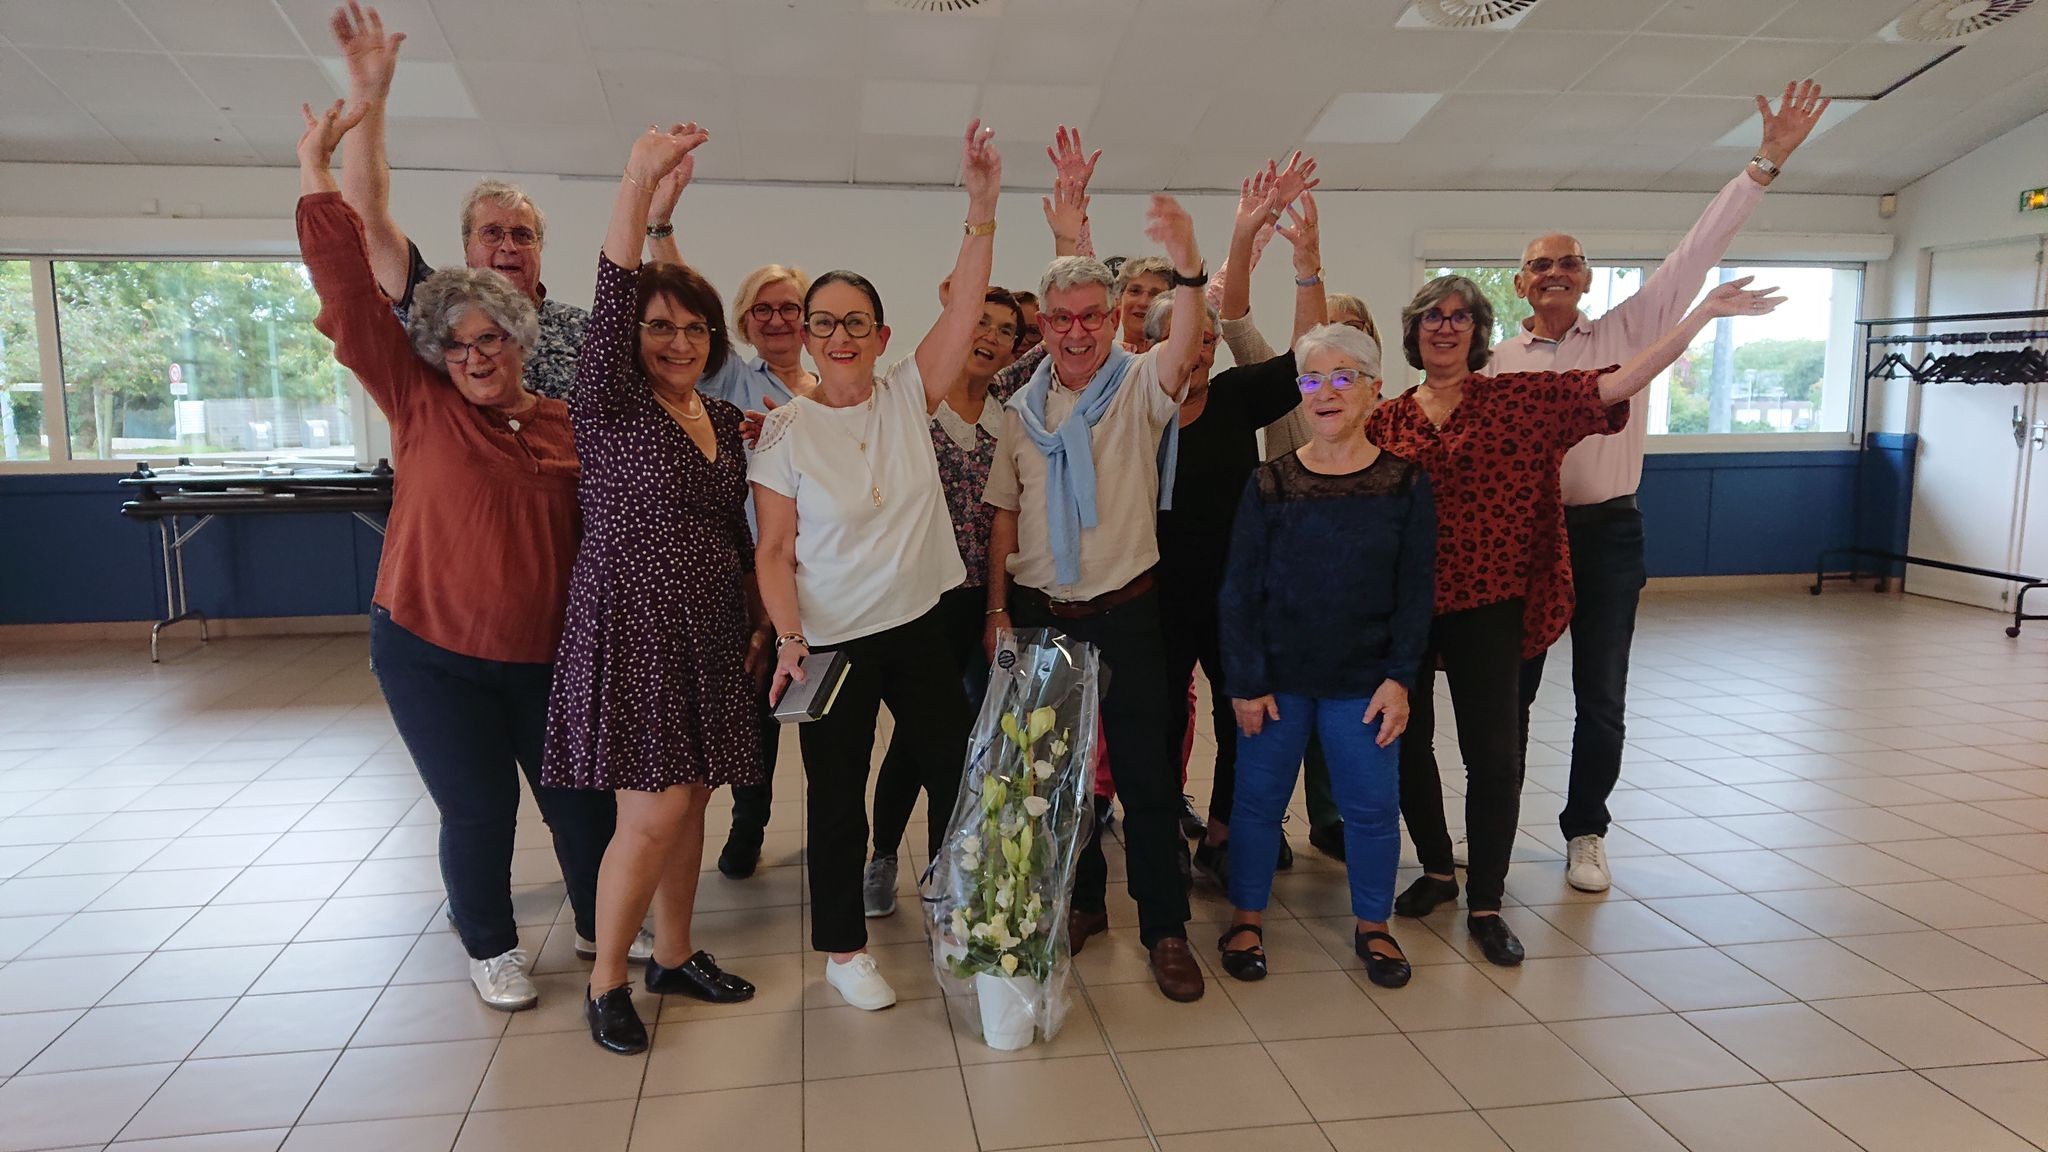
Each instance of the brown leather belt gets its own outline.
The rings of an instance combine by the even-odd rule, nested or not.
[[[1058,600],[1048,597],[1040,590],[1020,585],[1013,587],[1012,596],[1023,596],[1041,602],[1048,614],[1057,619],[1081,619],[1099,616],[1141,597],[1155,588],[1154,574],[1148,570],[1121,587],[1087,600]]]

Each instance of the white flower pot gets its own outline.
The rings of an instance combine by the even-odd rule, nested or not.
[[[992,973],[978,973],[974,980],[985,1043],[995,1050],[1014,1051],[1031,1045],[1035,1035],[1036,1009],[1042,995],[1040,982],[1029,977],[1004,976]]]

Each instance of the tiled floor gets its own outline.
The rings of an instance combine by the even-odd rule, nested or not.
[[[632,1060],[600,1053],[583,1033],[561,885],[542,828],[528,810],[513,873],[524,942],[539,956],[543,1005],[509,1017],[479,1007],[441,913],[433,815],[368,675],[361,636],[171,642],[159,667],[138,642],[0,648],[0,1152],[61,1147],[259,1152],[328,1150],[983,1149],[1393,1149],[1998,1150],[2048,1145],[2048,627],[2009,642],[1989,614],[1845,591],[1652,596],[1636,647],[1630,751],[1611,841],[1616,889],[1593,898],[1563,885],[1555,824],[1571,732],[1562,658],[1539,706],[1509,915],[1532,959],[1514,972],[1479,963],[1453,913],[1399,926],[1418,973],[1407,990],[1373,988],[1350,953],[1343,875],[1292,827],[1300,864],[1280,879],[1268,929],[1273,976],[1253,986],[1214,977],[1202,1002],[1172,1006],[1148,982],[1127,899],[1113,893],[1114,930],[1079,958],[1076,1006],[1057,1041],[1011,1057],[982,1047],[932,981],[912,914],[874,923],[879,958],[906,998],[874,1016],[840,1006],[804,947],[800,776],[791,750],[762,873],[741,884],[706,875],[700,941],[761,991],[736,1009],[645,999],[658,1024],[651,1053]],[[1226,905],[1203,887],[1192,932],[1206,964]]]

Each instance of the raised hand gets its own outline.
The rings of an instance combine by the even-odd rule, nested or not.
[[[1810,135],[1831,101],[1823,96],[1819,84],[1809,80],[1787,85],[1775,111],[1766,97],[1759,95],[1754,97],[1763,123],[1763,136],[1760,152],[1775,164],[1781,165]]]
[[[1290,204],[1286,209],[1287,221],[1276,225],[1276,231],[1293,246],[1296,277],[1304,279],[1319,272],[1322,265],[1320,257],[1319,216],[1312,192],[1303,192],[1298,206]]]
[[[969,124],[963,140],[962,178],[971,206],[982,211],[973,221],[977,223],[992,217],[1001,186],[1002,168],[1000,155],[992,142],[993,128],[984,127],[978,118]]]
[[[1164,248],[1176,271],[1189,275],[1195,274],[1201,267],[1192,219],[1174,197],[1164,194],[1153,194],[1147,214],[1146,234],[1153,242]]]
[[[1079,130],[1061,124],[1057,131],[1054,145],[1047,148],[1047,153],[1055,168],[1055,188],[1063,181],[1077,184],[1079,192],[1085,193],[1101,155],[1100,148],[1091,154],[1084,154]]]
[[[1315,159],[1296,151],[1274,176],[1273,187],[1278,206],[1290,205],[1304,193],[1318,186],[1321,181],[1313,176],[1317,166]]]
[[[656,183],[648,214],[648,221],[651,226],[665,224],[671,220],[682,191],[686,188],[694,174],[694,153],[684,155],[680,162]]]
[[[637,185],[652,192],[660,181],[676,169],[694,149],[707,142],[710,135],[693,121],[673,125],[665,132],[653,125],[635,141],[624,174]]]
[[[1234,235],[1254,234],[1272,225],[1277,209],[1270,203],[1277,172],[1272,162],[1268,161],[1266,165],[1241,182],[1240,194],[1234,220]]]
[[[343,101],[337,100],[316,117],[309,103],[301,105],[306,127],[296,147],[302,170],[325,172],[331,164],[333,154],[345,134],[359,123],[365,114],[365,107],[360,104],[345,112]]]
[[[1697,311],[1710,318],[1765,315],[1784,302],[1785,297],[1774,295],[1778,290],[1775,286],[1758,289],[1747,288],[1755,277],[1745,276],[1719,285],[1709,292],[1697,307]]]
[[[337,8],[330,20],[330,29],[342,53],[350,80],[350,98],[355,101],[381,100],[388,96],[400,48],[406,36],[402,33],[386,34],[375,7],[365,9],[355,0],[350,0],[345,6]]]
[[[1042,198],[1042,206],[1048,226],[1057,241],[1069,245],[1076,244],[1087,221],[1091,198],[1085,194],[1085,182],[1059,177],[1055,182],[1051,196]]]

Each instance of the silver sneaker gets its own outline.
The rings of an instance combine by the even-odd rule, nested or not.
[[[880,918],[892,915],[897,909],[898,860],[895,855],[875,857],[866,867],[863,883],[864,912],[867,918]]]
[[[1454,840],[1452,855],[1454,866],[1462,868],[1469,867],[1469,847],[1467,834],[1461,833]]]
[[[527,973],[530,958],[523,949],[515,948],[495,957],[470,961],[470,978],[483,1002],[490,1007],[503,1011],[519,1011],[533,1007],[538,1001],[537,991]]]
[[[1604,840],[1602,836],[1589,834],[1572,838],[1568,843],[1567,858],[1567,880],[1571,887],[1585,892],[1604,892],[1611,886],[1611,875],[1604,849]]]
[[[637,934],[629,949],[628,957],[629,963],[643,963],[653,956],[654,936],[651,931],[643,927]],[[579,959],[586,961],[595,961],[597,954],[597,946],[594,942],[578,934],[575,940],[575,952]]]

